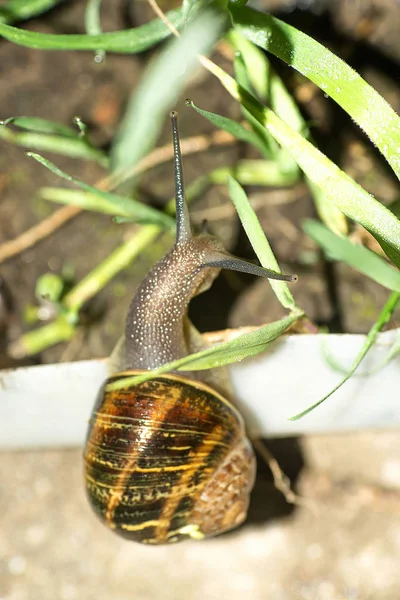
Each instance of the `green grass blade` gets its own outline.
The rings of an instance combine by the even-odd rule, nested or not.
[[[102,0],[86,0],[85,19],[85,24],[86,30],[89,35],[94,35],[101,34],[102,32],[100,14]]]
[[[132,54],[144,51],[171,35],[169,28],[159,19],[155,19],[137,28],[95,35],[79,34],[45,34],[21,29],[0,23],[0,36],[16,44],[36,49],[49,50],[72,50],[101,51]],[[180,8],[165,13],[173,25],[179,29],[183,22]]]
[[[230,195],[233,203],[237,211],[241,222],[256,254],[262,266],[280,273],[280,268],[258,219],[249,201],[245,192],[238,182],[230,176],[228,176],[228,186]],[[297,310],[295,302],[287,283],[283,281],[268,280],[278,299],[284,307],[293,310]]]
[[[86,30],[89,35],[97,35],[103,33],[101,25],[100,13],[102,0],[87,0],[85,12],[85,24]],[[95,58],[95,62],[100,62],[104,59],[105,53],[102,49],[96,51]]]
[[[17,116],[19,117],[11,117],[4,120],[0,121],[0,125],[3,126],[13,125],[21,129],[32,132],[49,134],[54,135],[60,135],[69,138],[78,138],[78,132],[71,127],[69,127],[61,123],[51,121],[46,119],[34,117]]]
[[[228,38],[233,47],[243,58],[252,86],[261,100],[269,106],[279,117],[296,131],[302,134],[305,138],[310,139],[310,133],[308,125],[304,119],[293,97],[287,90],[281,79],[272,67],[265,53],[247,39],[236,30],[232,30],[229,34]],[[318,214],[323,222],[334,231],[338,233],[347,233],[347,222],[345,217],[320,189],[315,186],[308,180]],[[293,168],[292,162],[297,164],[286,150],[283,149],[275,155],[284,169]]]
[[[288,91],[280,78],[272,67],[265,53],[252,43],[237,30],[233,28],[228,35],[228,40],[236,51],[240,53],[245,63],[250,81],[259,98],[270,106],[274,112],[294,129],[306,137],[309,135],[309,129],[293,97]]]
[[[389,104],[357,73],[342,60],[306,34],[270,15],[264,14],[247,7],[239,7],[231,3],[230,8],[233,21],[236,29],[253,43],[277,56],[312,81],[343,108],[365,132],[386,158],[396,174],[400,178],[400,119]]]
[[[400,294],[396,292],[393,292],[384,307],[377,321],[370,330],[362,347],[357,355],[351,368],[348,373],[337,386],[321,399],[303,411],[289,418],[289,420],[294,421],[298,420],[306,415],[319,406],[343,385],[354,373],[374,343],[378,334],[391,317],[399,302]]]
[[[9,24],[32,18],[49,10],[63,1],[64,0],[9,0],[0,6],[0,22]]]
[[[397,356],[400,354],[400,330],[397,330],[396,338],[386,355],[379,364],[376,365],[371,369],[360,374],[356,373],[352,375],[355,377],[360,376],[371,375],[381,370]],[[323,353],[328,365],[333,369],[343,374],[347,375],[348,371],[340,362],[340,358],[333,355],[329,347],[329,338],[328,336],[325,343],[323,343],[322,348]],[[399,307],[400,303],[399,301],[397,307]]]
[[[346,263],[358,271],[385,287],[393,291],[400,292],[400,272],[388,264],[385,260],[369,249],[361,245],[353,243],[345,237],[339,237],[322,224],[313,220],[306,220],[303,224],[303,228],[306,234],[310,236],[323,250],[328,258]]]
[[[209,11],[200,15],[186,26],[182,35],[170,42],[149,66],[130,99],[128,106],[113,145],[111,154],[112,170],[125,170],[133,165],[153,147],[164,120],[166,112],[173,108],[175,103],[181,94],[188,78],[196,67],[198,62],[197,56],[208,52],[219,37],[226,18]]]
[[[255,132],[245,127],[240,123],[228,118],[202,109],[195,105],[192,100],[186,100],[185,104],[192,107],[200,114],[218,128],[223,130],[229,133],[239,140],[248,143],[258,149],[261,154],[265,155],[265,145],[255,133]]]
[[[378,241],[396,265],[400,267],[400,222],[394,214],[379,202],[331,161],[314,146],[280,119],[275,113],[262,105],[252,96],[238,86],[234,79],[219,67],[213,65],[210,69],[233,97],[244,105],[275,138],[281,145],[287,148],[309,179],[317,185],[334,205],[347,216],[365,227]]]
[[[168,364],[142,375],[129,378],[130,383],[134,385],[150,379],[158,375],[172,371],[181,370],[201,370],[218,367],[240,361],[249,356],[253,356],[265,350],[269,343],[284,333],[293,322],[297,319],[299,315],[290,315],[280,320],[262,327],[252,332],[241,335],[234,339],[214,347],[188,356]],[[125,386],[120,382],[115,382],[106,389],[117,389]],[[125,385],[128,380],[124,379]]]
[[[173,219],[162,212],[142,204],[132,199],[100,190],[73,177],[65,173],[49,161],[38,155],[33,153],[28,153],[28,155],[50,170],[56,175],[72,183],[88,193],[87,195],[75,194],[70,190],[64,190],[56,192],[51,199],[59,202],[72,204],[80,206],[89,210],[97,210],[104,213],[130,217],[137,222],[161,225],[165,227],[171,227],[173,223]]]
[[[12,130],[6,126],[0,126],[0,138],[10,143],[27,148],[33,148],[36,150],[52,152],[75,158],[87,160],[93,160],[99,163],[102,167],[107,168],[109,164],[108,158],[104,152],[96,148],[89,146],[86,141],[76,136],[75,138],[62,136],[43,134],[23,131],[17,132]]]

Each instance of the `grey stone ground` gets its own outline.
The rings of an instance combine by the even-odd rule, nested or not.
[[[0,600],[166,600],[241,599],[266,600],[398,600],[400,596],[400,435],[391,433],[371,434],[307,438],[299,445],[308,466],[299,473],[298,492],[309,500],[286,516],[276,516],[282,509],[280,500],[269,482],[259,489],[257,496],[257,518],[237,532],[204,542],[187,542],[167,547],[148,548],[125,541],[110,533],[96,520],[86,503],[81,480],[81,457],[79,451],[7,453],[1,456],[0,518],[1,522],[0,555]],[[271,515],[263,520],[262,513],[271,501],[277,505]]]

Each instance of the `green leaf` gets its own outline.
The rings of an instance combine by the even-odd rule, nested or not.
[[[103,151],[93,147],[86,140],[82,138],[72,129],[59,123],[55,123],[44,119],[28,117],[12,117],[4,121],[0,122],[0,138],[10,143],[24,147],[31,148],[42,151],[47,151],[72,157],[87,160],[94,160],[104,167],[108,167],[108,158]],[[26,131],[15,131],[7,126],[11,123]]]
[[[0,36],[19,45],[36,49],[51,50],[81,50],[104,51],[130,54],[142,52],[170,36],[171,32],[165,23],[159,19],[154,19],[148,23],[136,28],[94,35],[80,34],[46,34],[20,29],[0,23]],[[181,27],[183,21],[180,9],[175,9],[166,13],[167,17],[176,28]]]
[[[208,52],[219,36],[226,19],[213,12],[208,11],[200,15],[188,24],[181,36],[172,40],[150,65],[139,83],[129,101],[127,109],[114,142],[111,154],[112,169],[124,170],[133,165],[153,147],[165,117],[165,113],[173,107],[187,82],[187,78],[191,76],[198,63],[197,56]]]
[[[345,216],[341,210],[339,210],[327,193],[314,183],[310,178],[306,176],[306,180],[311,192],[315,207],[318,215],[323,223],[332,231],[338,235],[346,235],[348,232],[348,222]]]
[[[100,12],[102,0],[87,0],[85,14],[85,24],[86,30],[89,35],[95,35],[102,34],[101,22],[100,17]],[[102,49],[96,51],[95,62],[100,62],[104,59],[105,53]]]
[[[300,313],[290,315],[282,319],[245,334],[241,335],[234,339],[214,347],[185,357],[139,376],[136,376],[112,383],[107,386],[108,390],[118,389],[128,384],[138,384],[164,373],[172,371],[181,370],[186,371],[201,370],[218,367],[240,361],[249,356],[253,356],[265,350],[269,343],[284,333],[290,326],[300,315]]]
[[[378,334],[390,319],[399,302],[400,294],[396,292],[393,292],[384,307],[377,321],[370,330],[362,347],[358,353],[349,372],[348,373],[337,386],[321,399],[303,411],[289,418],[289,420],[294,421],[298,420],[308,414],[320,405],[342,386],[354,373],[363,359],[366,355],[376,340]]]
[[[86,0],[85,19],[85,24],[86,30],[89,35],[94,35],[101,34],[102,32],[100,16],[100,12],[102,0]]]
[[[369,249],[361,245],[355,244],[346,238],[337,236],[322,224],[313,220],[306,220],[303,224],[303,229],[324,251],[330,259],[341,261],[351,266],[371,279],[393,291],[400,292],[400,271],[396,270],[388,264],[385,260]]]
[[[400,263],[400,222],[394,214],[380,203],[331,161],[308,141],[282,121],[274,112],[263,106],[252,96],[238,85],[235,80],[219,67],[214,65],[209,67],[211,71],[217,77],[232,96],[244,105],[275,138],[280,144],[288,149],[308,178],[318,186],[335,206],[347,216],[365,227],[378,241],[393,261],[398,258]]]
[[[280,268],[258,219],[243,189],[236,180],[228,175],[228,185],[231,198],[234,204],[246,233],[259,260],[262,266],[266,268],[281,273]],[[296,305],[288,285],[284,281],[268,280],[278,299],[285,308],[297,310]]]
[[[266,103],[288,124],[294,129],[306,137],[309,135],[309,129],[293,97],[288,91],[280,78],[272,67],[266,55],[256,46],[240,33],[237,29],[232,29],[228,35],[228,39],[236,51],[240,53],[246,66],[249,79],[260,100]]]
[[[247,39],[236,30],[232,30],[229,34],[229,40],[236,51],[240,52],[246,66],[249,78],[259,97],[266,104],[286,123],[312,142],[309,128],[292,96],[288,91],[280,78],[272,67],[265,53]],[[338,233],[347,233],[347,222],[343,214],[326,196],[321,190],[308,180],[317,211],[322,221],[326,223],[329,228]],[[275,154],[277,159],[284,169],[293,169],[293,159],[287,150],[283,149]],[[265,133],[269,132],[258,123]]]
[[[10,117],[0,122],[0,126],[6,126],[11,124],[21,129],[33,132],[60,135],[69,138],[77,138],[77,131],[61,123],[54,122],[46,119],[34,117],[17,116],[19,117]]]
[[[250,144],[259,150],[262,155],[265,155],[265,145],[255,133],[241,124],[226,117],[201,109],[192,102],[194,101],[187,99],[184,104],[193,108],[218,128],[223,130],[229,133],[239,140]]]
[[[137,222],[160,225],[166,227],[171,227],[174,223],[173,219],[160,211],[153,209],[134,200],[129,198],[108,192],[102,191],[71,176],[62,171],[51,162],[36,154],[28,152],[28,156],[33,158],[58,176],[78,186],[86,192],[86,194],[78,193],[71,190],[67,190],[55,188],[51,188],[41,192],[42,196],[54,201],[66,204],[74,204],[83,208],[108,214],[130,217]]]
[[[280,58],[312,81],[341,106],[365,132],[386,158],[396,174],[400,178],[400,119],[389,104],[359,75],[341,59],[304,33],[270,15],[264,14],[249,8],[230,5],[230,10],[235,28],[250,41]]]
[[[13,23],[22,20],[26,20],[43,13],[60,4],[64,0],[8,0],[0,6],[0,22],[7,23]]]

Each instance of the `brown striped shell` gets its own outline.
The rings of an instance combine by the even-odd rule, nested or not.
[[[255,458],[250,444],[245,435],[241,416],[229,402],[205,384],[175,375],[161,376],[136,386],[111,391],[107,389],[107,384],[141,372],[129,371],[111,376],[100,392],[90,423],[85,453],[85,479],[88,496],[95,511],[102,520],[117,533],[126,538],[143,543],[158,544],[179,541],[189,537],[200,539],[221,533],[239,525],[245,518],[255,474]]]

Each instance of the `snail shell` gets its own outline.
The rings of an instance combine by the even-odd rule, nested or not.
[[[251,445],[245,436],[242,418],[236,409],[219,394],[203,383],[185,379],[177,375],[160,376],[136,386],[107,392],[107,384],[101,392],[94,411],[89,433],[86,454],[86,474],[87,488],[93,507],[102,520],[119,534],[134,541],[157,544],[177,541],[188,536],[199,539],[217,534],[237,526],[245,519],[255,472],[255,462]],[[136,373],[128,372],[116,375],[119,380]]]

